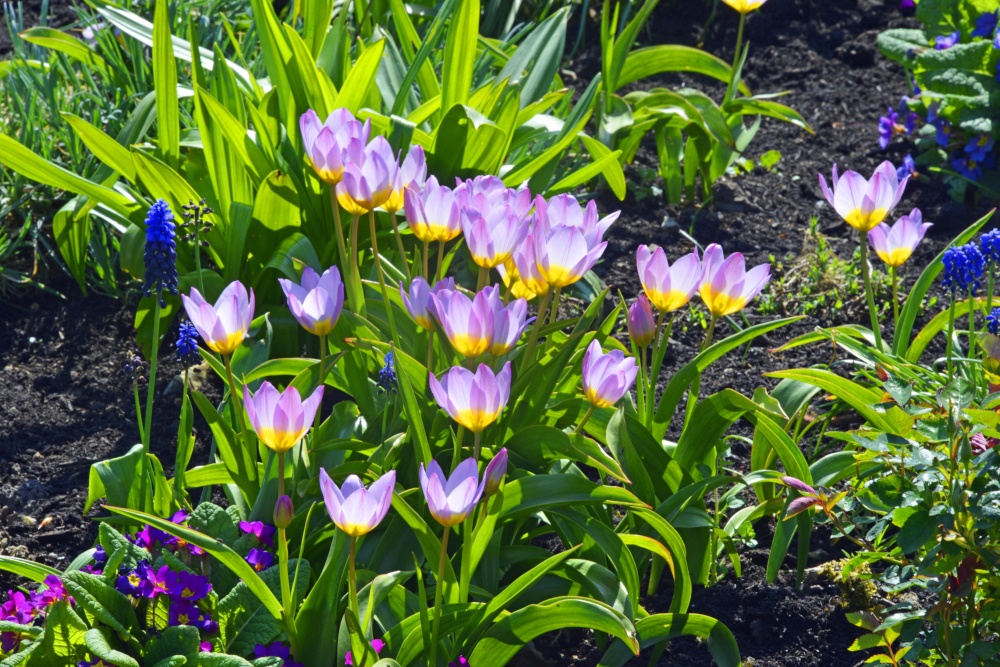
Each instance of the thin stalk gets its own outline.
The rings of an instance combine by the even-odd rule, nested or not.
[[[162,288],[158,288],[154,298],[154,314],[152,330],[152,340],[145,412],[143,423],[144,428],[142,441],[143,449],[140,482],[140,493],[139,498],[144,510],[146,506],[147,472],[147,456],[150,450],[152,418],[154,403],[159,341],[159,333],[161,313],[160,303],[162,296]]]
[[[899,315],[898,281],[897,267],[891,266],[890,265],[889,270],[891,279],[892,293],[893,319],[893,332],[895,332],[897,326]]]
[[[391,213],[390,217],[393,229],[398,253],[399,253],[403,267],[403,272],[408,283],[412,280],[408,259],[399,229],[395,213]]]
[[[327,334],[321,334],[319,343],[320,347],[320,361],[319,372],[318,387],[323,387],[326,373],[327,353],[328,346],[327,343]],[[316,412],[314,426],[314,428],[319,428],[321,421],[322,406],[320,405]]]
[[[637,395],[637,410],[639,415],[645,415],[646,411],[646,393],[648,369],[647,364],[646,346],[642,346],[639,350],[640,363],[639,368],[639,380],[636,387]]]
[[[395,326],[392,305],[389,299],[379,252],[376,231],[376,226],[374,210],[369,210],[369,216],[370,230],[373,253],[379,284],[383,299],[389,324],[393,342],[398,347],[399,343]]]
[[[474,448],[473,457],[475,461],[479,462],[479,456],[481,447],[482,431],[478,431],[474,433]]]
[[[246,452],[251,452],[247,439],[242,412],[242,403],[240,398],[241,394],[237,387],[232,370],[231,361],[231,355],[223,355],[233,408],[236,421],[236,430],[240,440]]]
[[[746,14],[741,12],[737,35],[735,51],[730,80],[725,97],[726,101],[732,100],[736,96],[737,74],[742,50],[744,30]]]
[[[422,250],[422,275],[425,280],[430,281],[431,278],[429,274],[429,242],[425,241],[424,240]]]
[[[428,665],[431,667],[436,667],[437,663],[437,651],[440,639],[440,622],[442,614],[441,605],[443,590],[443,583],[445,566],[447,562],[447,548],[450,531],[450,527],[445,527],[442,538],[441,553],[437,574],[434,605],[435,613],[433,624],[432,637],[432,641],[430,649],[430,659]]]
[[[663,325],[666,314],[661,312],[658,317],[654,338],[653,355],[650,370],[647,376],[648,386],[646,394],[646,410],[644,417],[647,428],[651,428],[655,406],[655,388],[671,333],[675,317],[673,313],[664,332]]]
[[[345,241],[340,212],[339,204],[336,198],[335,190],[335,186],[331,186],[330,193],[331,203],[334,215],[335,223],[335,236],[337,244],[339,260],[341,267],[347,268],[348,262],[347,247]]]
[[[133,379],[133,390],[138,430],[140,434],[141,439],[145,433],[143,422],[141,403],[138,386],[138,378],[134,376]]]
[[[988,276],[987,281],[986,308],[986,313],[991,314],[993,307],[993,295],[995,287],[995,278],[994,271],[996,267],[996,263],[990,262],[987,268],[987,272]]]
[[[435,282],[441,280],[443,272],[445,243],[444,241],[440,241],[438,246]]]
[[[955,331],[954,327],[956,314],[956,304],[954,291],[951,295],[951,302],[949,310],[948,331],[948,335],[946,343],[947,375],[949,383],[953,376],[953,340]]]
[[[429,372],[433,372],[434,348],[433,342],[434,342],[434,330],[428,331],[427,354],[427,363],[426,367]]]
[[[875,303],[868,259],[868,242],[866,232],[860,232],[860,258],[865,288],[872,329],[875,341],[875,346],[878,351],[882,351],[882,342],[877,310]]]
[[[451,466],[453,470],[456,467],[461,457],[461,449],[464,438],[465,426],[459,425],[454,441],[452,465]]]
[[[352,309],[360,315],[364,315],[365,311],[363,293],[363,288],[361,285],[360,270],[358,262],[358,238],[359,216],[355,215],[352,218],[350,230],[350,244],[349,267],[350,279],[356,287],[356,293],[362,294],[362,298],[361,303],[356,304],[352,304]]]
[[[284,617],[290,626],[292,623],[293,603],[289,581],[288,568],[289,557],[286,531],[285,527],[278,527],[280,582]],[[285,457],[284,452],[276,452],[278,463],[278,499],[285,495]]]
[[[479,267],[477,286],[477,292],[481,291],[485,287],[486,287],[489,281],[489,269],[485,267]]]
[[[968,317],[969,321],[968,348],[968,352],[967,356],[971,359],[975,359],[977,355],[975,318],[975,299],[973,290],[970,288],[968,292]],[[976,366],[974,362],[970,362],[969,375],[974,382],[978,379],[976,370]]]
[[[362,622],[360,617],[357,588],[356,573],[356,561],[357,541],[357,537],[351,537],[350,549],[348,581],[349,587],[349,602],[350,608],[356,619],[358,619],[359,627],[362,634],[362,642],[366,641],[364,628],[359,626]]]
[[[714,332],[718,318],[718,316],[713,314],[711,317],[709,325],[706,331],[706,335],[700,348],[700,352],[706,350],[711,344],[714,336]]]
[[[591,417],[595,410],[595,406],[591,404],[586,412],[580,421],[577,427],[574,432],[574,434],[578,434],[582,433],[584,427],[588,421]]]
[[[554,324],[557,320],[558,316],[558,309],[560,304],[561,296],[561,288],[556,288],[553,298],[551,308],[551,312],[549,322],[550,324]]]
[[[543,296],[538,308],[536,320],[532,328],[527,346],[521,361],[520,371],[522,372],[532,363],[535,348],[537,344],[541,326],[547,311],[549,303],[552,297],[552,291],[547,291]]]

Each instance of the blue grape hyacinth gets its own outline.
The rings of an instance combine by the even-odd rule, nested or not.
[[[394,368],[394,356],[392,350],[386,353],[383,367],[379,372],[379,378],[376,384],[387,392],[395,390],[396,384],[396,376]]]
[[[985,268],[985,260],[978,247],[973,242],[963,246],[950,248],[945,251],[942,261],[944,266],[943,271],[943,286],[951,290],[953,296],[956,291],[976,293],[980,286],[980,280]]]
[[[196,362],[200,356],[198,350],[198,332],[195,326],[189,321],[185,320],[180,325],[177,340],[175,344],[175,356],[176,360],[183,363],[188,366]]]
[[[994,335],[1000,335],[1000,308],[994,308],[986,317],[986,323],[988,332]]]
[[[144,252],[145,278],[143,289],[146,296],[156,293],[161,297],[160,306],[165,306],[162,296],[163,290],[178,295],[178,274],[176,266],[176,249],[174,216],[169,206],[164,200],[160,199],[151,206],[146,218],[146,239]]]
[[[995,229],[982,235],[980,242],[980,250],[986,262],[1000,264],[1000,229]]]

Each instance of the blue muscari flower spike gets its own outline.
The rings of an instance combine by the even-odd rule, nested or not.
[[[161,297],[160,306],[165,306],[162,296],[163,290],[178,295],[178,275],[176,265],[176,253],[174,216],[169,206],[164,200],[160,199],[151,206],[146,218],[146,238],[144,254],[145,278],[143,289],[146,297],[156,292]]]
[[[986,317],[987,329],[989,333],[996,335],[1000,335],[1000,308],[994,308]]]
[[[176,360],[187,365],[193,364],[200,356],[198,349],[198,339],[199,335],[195,326],[190,321],[184,321],[180,324],[178,336],[175,346],[175,356]]]
[[[983,235],[980,240],[980,248],[986,262],[1000,264],[1000,229],[994,229]]]
[[[396,390],[396,377],[394,369],[394,356],[391,350],[385,354],[384,365],[379,374],[378,386],[388,392]]]
[[[975,293],[980,288],[979,280],[982,276],[985,268],[985,260],[978,247],[973,242],[960,247],[949,248],[945,251],[942,261],[944,266],[943,273],[943,286],[951,290],[953,297],[956,291]]]

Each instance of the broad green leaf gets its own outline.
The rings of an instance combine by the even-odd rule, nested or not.
[[[95,126],[80,117],[68,112],[61,112],[61,115],[91,152],[106,165],[133,183],[136,179],[135,169],[131,155],[127,148]]]
[[[53,28],[42,26],[35,26],[19,33],[20,38],[30,43],[62,53],[81,62],[88,67],[101,72],[106,75],[114,74],[107,62],[86,43],[73,37],[66,32]]]
[[[475,65],[479,34],[480,0],[458,0],[458,9],[452,16],[447,35],[442,66],[442,109],[449,110],[456,104],[465,104],[473,87],[473,70]]]
[[[112,648],[109,644],[107,638],[101,629],[95,628],[88,629],[84,636],[87,649],[94,657],[99,658],[109,665],[114,665],[118,667],[140,667],[139,663],[132,657],[127,654]]]
[[[199,652],[200,644],[200,634],[196,627],[190,626],[173,626],[167,628],[161,633],[149,641],[145,647],[143,656],[147,664],[156,665],[161,661],[169,660],[174,656],[193,656]]]
[[[72,571],[64,574],[62,578],[64,585],[77,604],[91,618],[96,620],[114,630],[120,639],[127,641],[132,648],[138,648],[138,643],[133,635],[139,628],[135,611],[128,597],[118,591],[100,577],[79,571]]]
[[[598,443],[583,436],[573,436],[553,427],[541,425],[534,425],[517,432],[503,443],[511,452],[524,457],[541,467],[545,462],[568,459],[577,461],[593,467],[624,482],[628,480],[618,463],[602,449]]]
[[[24,577],[32,581],[39,583],[43,582],[46,577],[52,575],[61,576],[60,571],[43,564],[11,556],[0,555],[0,571],[5,571],[20,576]]]
[[[616,88],[613,92],[636,81],[668,72],[686,72],[702,74],[727,84],[732,76],[732,67],[721,59],[698,48],[670,44],[639,48],[629,52],[616,81]],[[752,93],[741,79],[739,87],[741,93],[749,97]]]
[[[155,0],[152,54],[152,61],[157,104],[157,128],[160,150],[165,162],[175,168],[179,166],[180,125],[177,92],[177,76],[175,59],[173,54],[170,15],[170,4],[168,0]]]
[[[641,648],[645,649],[680,636],[692,636],[707,640],[706,644],[716,664],[720,667],[739,667],[743,664],[735,638],[731,632],[723,623],[709,616],[698,614],[673,614],[667,613],[651,615],[636,622],[635,626]],[[624,667],[633,656],[632,647],[616,640],[601,658],[598,667]]]
[[[634,495],[623,488],[596,484],[580,476],[569,474],[545,474],[508,481],[504,487],[504,500],[501,519],[520,517],[550,508],[594,504],[615,504],[642,507],[643,503]]]
[[[279,624],[279,618],[268,613],[263,602],[250,588],[245,581],[242,581],[218,602],[217,613],[220,619],[220,632],[228,652],[246,655],[252,654],[256,644],[267,645],[276,639],[282,630]],[[294,601],[291,608],[296,608],[307,592],[310,578],[310,570],[308,562],[303,561],[301,565],[293,594]],[[260,573],[259,578],[273,596],[280,595],[280,563]],[[290,580],[294,575],[298,560],[293,559],[286,563]]]
[[[91,465],[88,486],[88,493],[83,512],[87,512],[99,498],[106,498],[109,503],[134,508],[142,506],[143,501],[140,497],[139,483],[142,472],[143,448],[142,444],[136,444],[124,455],[96,463]]]

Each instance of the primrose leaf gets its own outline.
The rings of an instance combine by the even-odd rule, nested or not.
[[[192,626],[172,626],[163,631],[159,636],[152,639],[147,643],[144,653],[144,658],[147,664],[157,665],[162,662],[179,658],[197,656],[200,648],[200,635],[197,629]],[[176,665],[184,663],[172,663]]]
[[[92,628],[87,630],[84,636],[87,649],[93,656],[99,658],[106,663],[120,667],[140,667],[138,662],[130,656],[112,648],[109,644],[107,638],[101,630],[97,628]]]
[[[71,571],[64,574],[62,578],[64,585],[79,607],[83,609],[87,615],[109,627],[116,632],[119,638],[132,644],[138,644],[131,633],[138,625],[136,614],[129,599],[100,577],[79,571]]]

